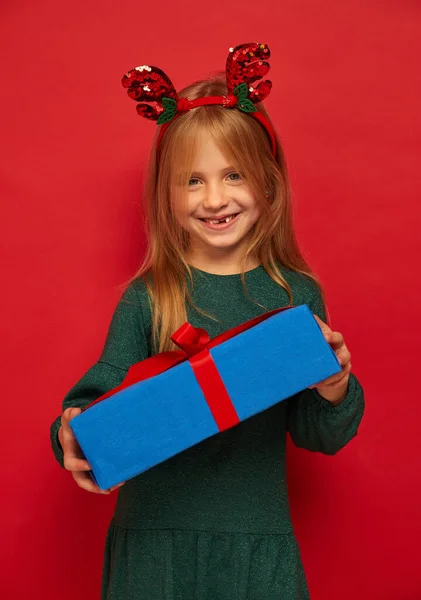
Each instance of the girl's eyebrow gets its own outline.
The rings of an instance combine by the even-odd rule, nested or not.
[[[190,176],[191,178],[194,177],[205,177],[206,175],[206,173],[197,171],[193,171]],[[231,165],[220,170],[221,175],[222,174],[227,172],[237,170]]]

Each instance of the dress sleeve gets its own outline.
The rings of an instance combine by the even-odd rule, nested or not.
[[[98,360],[70,390],[64,398],[62,405],[62,411],[70,407],[85,408],[89,403],[115,387],[121,384],[126,375],[129,368],[135,363],[148,358],[149,354],[148,332],[144,322],[141,299],[135,288],[135,284],[131,284],[124,293],[114,312],[102,352]],[[63,451],[57,435],[61,425],[61,414],[50,426],[50,436],[53,452],[59,464],[63,467]]]
[[[356,434],[363,415],[365,402],[363,389],[356,376],[351,371],[346,398],[341,403],[335,406],[319,395],[316,389],[307,389],[291,397],[288,401],[288,427],[292,440],[296,446],[316,452],[333,455],[346,445]],[[313,313],[326,323],[326,309],[319,290],[315,289],[308,304]]]

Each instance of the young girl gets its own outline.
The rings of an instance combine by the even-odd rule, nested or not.
[[[106,542],[102,598],[117,600],[294,600],[310,597],[290,519],[285,472],[285,447],[287,430],[297,446],[331,455],[337,452],[355,436],[365,407],[363,389],[351,371],[350,356],[342,335],[327,326],[323,291],[300,252],[293,229],[290,187],[282,149],[260,100],[270,92],[270,82],[253,83],[267,74],[269,51],[266,45],[246,44],[230,50],[225,80],[218,77],[195,83],[177,94],[165,73],[151,66],[138,67],[125,75],[122,81],[132,99],[144,102],[137,106],[138,114],[158,120],[158,135],[152,153],[146,195],[149,246],[144,263],[125,291],[115,311],[101,357],[64,398],[63,414],[51,426],[51,439],[56,458],[73,476],[78,485],[91,492],[103,493],[88,475],[89,467],[72,434],[68,423],[86,405],[122,382],[130,366],[158,352],[174,348],[169,336],[185,321],[208,330],[211,338],[260,314],[282,306],[308,304],[342,365],[342,372],[209,439],[134,478],[121,487]]]

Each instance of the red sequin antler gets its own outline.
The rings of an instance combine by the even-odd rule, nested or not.
[[[179,97],[170,79],[161,69],[144,65],[135,68],[126,73],[122,79],[122,84],[127,90],[128,96],[139,103],[136,107],[137,113],[141,116],[157,121],[160,128],[156,143],[158,151],[162,137],[171,122],[186,111],[203,106],[214,105],[220,105],[226,108],[237,108],[242,111],[249,114],[263,126],[269,136],[272,153],[275,158],[277,154],[277,145],[275,133],[271,124],[262,112],[257,110],[255,104],[265,99],[271,91],[272,83],[268,80],[261,81],[255,86],[249,85],[260,79],[268,73],[270,66],[267,60],[270,56],[269,48],[264,44],[248,43],[231,48],[226,64],[226,76],[228,91],[227,96],[206,96],[193,99]]]
[[[130,98],[141,103],[136,106],[137,113],[141,116],[153,120],[157,120],[159,124],[171,120],[175,114],[177,106],[178,95],[170,79],[160,68],[143,65],[135,68],[126,73],[122,79],[122,83],[123,87],[128,88],[127,92]],[[165,118],[161,119],[164,115],[165,110]]]
[[[272,86],[272,82],[268,80],[262,81],[255,86],[248,85],[264,77],[270,69],[270,65],[267,61],[270,57],[270,51],[267,45],[256,43],[247,43],[231,48],[226,63],[226,74],[228,93],[238,95],[235,91],[241,84],[247,84],[248,98],[254,103],[261,102],[269,95]]]

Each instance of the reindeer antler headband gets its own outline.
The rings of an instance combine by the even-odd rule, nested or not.
[[[175,119],[188,110],[207,105],[221,105],[227,108],[236,108],[248,114],[259,122],[267,132],[270,142],[273,156],[276,157],[276,137],[270,122],[263,114],[257,111],[255,104],[262,101],[269,95],[273,83],[268,80],[261,81],[255,86],[250,85],[257,80],[261,79],[268,73],[270,66],[266,59],[270,58],[270,50],[266,45],[255,43],[246,43],[230,49],[226,64],[226,79],[228,92],[226,96],[205,96],[191,100],[179,97],[169,77],[159,68],[145,65],[136,67],[125,74],[122,79],[122,84],[127,90],[128,96],[137,102],[136,110],[139,115],[152,120],[156,120],[161,127],[158,137],[157,144],[158,150],[163,135],[168,127]]]

